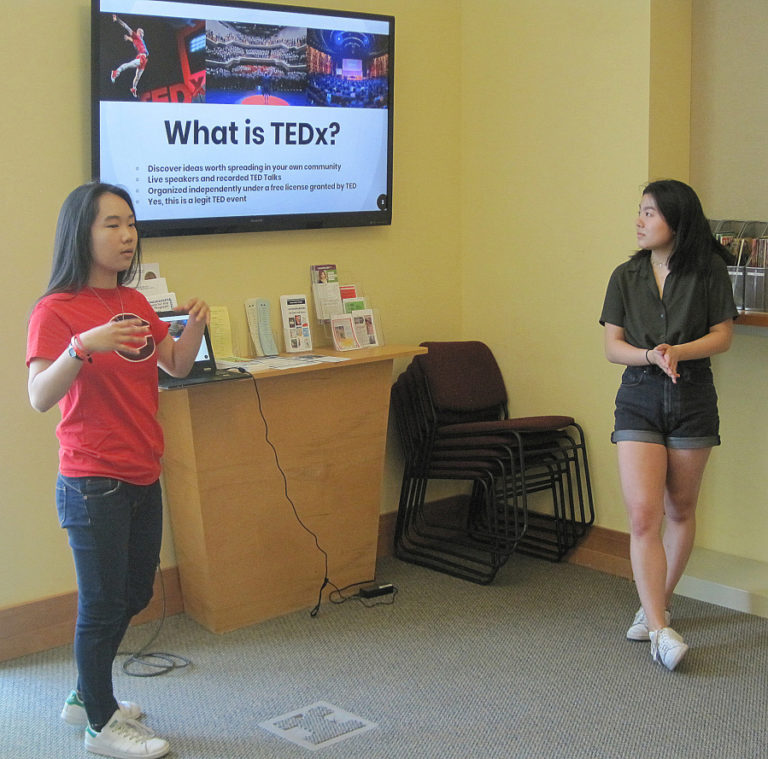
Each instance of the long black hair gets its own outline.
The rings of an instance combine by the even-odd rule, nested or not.
[[[643,194],[652,196],[660,213],[675,234],[674,248],[668,262],[670,273],[682,273],[705,270],[711,253],[716,253],[729,265],[734,263],[732,254],[714,238],[700,201],[694,190],[686,184],[677,180],[660,180],[651,182],[644,188]],[[641,250],[635,256],[641,256],[649,251]]]
[[[102,196],[110,193],[124,199],[135,216],[134,207],[130,195],[125,189],[118,186],[99,182],[91,182],[79,186],[69,194],[62,205],[58,218],[54,244],[52,267],[48,285],[43,297],[52,293],[71,292],[75,293],[87,286],[92,260],[91,229],[98,213],[99,201]],[[140,242],[137,238],[136,250],[130,266],[126,271],[117,273],[117,285],[131,280],[141,265],[141,251]]]

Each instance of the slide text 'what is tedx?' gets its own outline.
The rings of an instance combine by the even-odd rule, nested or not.
[[[228,124],[209,127],[196,120],[192,121],[164,121],[168,145],[186,145],[239,145],[242,137],[243,144],[263,145],[270,131],[263,126],[251,126],[250,119],[245,119],[244,126],[232,121]],[[272,143],[276,145],[336,145],[336,137],[340,131],[340,125],[335,121],[326,126],[318,126],[303,122],[270,122]]]

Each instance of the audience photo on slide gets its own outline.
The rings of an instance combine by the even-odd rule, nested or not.
[[[388,40],[385,36],[350,31],[307,29],[235,22],[207,21],[206,44],[207,102],[253,105],[279,105],[357,108],[386,108],[388,101]]]
[[[310,29],[307,33],[309,80],[308,98],[311,104],[319,106],[353,108],[386,108],[388,101],[389,74],[388,39],[380,35],[359,32]]]
[[[206,29],[206,50],[207,102],[253,105],[308,105],[306,96],[307,84],[306,29],[237,22],[208,21]]]

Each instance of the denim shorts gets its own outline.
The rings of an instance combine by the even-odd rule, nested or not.
[[[615,421],[614,431],[611,437],[612,442],[635,441],[661,444],[669,448],[702,448],[715,446],[720,444],[717,396],[710,367],[679,368],[680,376],[675,384],[658,366],[630,366],[625,369],[616,398]]]

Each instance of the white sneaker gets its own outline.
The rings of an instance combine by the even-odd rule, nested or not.
[[[666,627],[655,631],[650,631],[649,635],[651,643],[651,653],[654,661],[660,661],[668,670],[674,670],[687,652],[689,647],[683,640],[681,636],[670,627]]]
[[[135,720],[124,719],[118,709],[113,715],[110,721],[98,732],[94,731],[89,724],[86,728],[84,744],[87,750],[93,753],[118,759],[157,759],[166,755],[170,749],[169,743],[165,740],[155,736],[153,732]]]
[[[647,623],[647,619],[643,608],[641,606],[635,616],[632,624],[627,631],[626,636],[628,640],[645,641],[649,640],[649,633]],[[665,626],[669,626],[671,622],[671,615],[669,610],[665,610],[664,616],[665,620]]]
[[[83,703],[79,697],[77,691],[73,690],[66,700],[61,713],[61,719],[69,724],[79,726],[86,726],[88,722],[87,714]],[[142,710],[139,705],[129,701],[118,701],[118,707],[121,714],[125,719],[137,719],[142,715]]]

